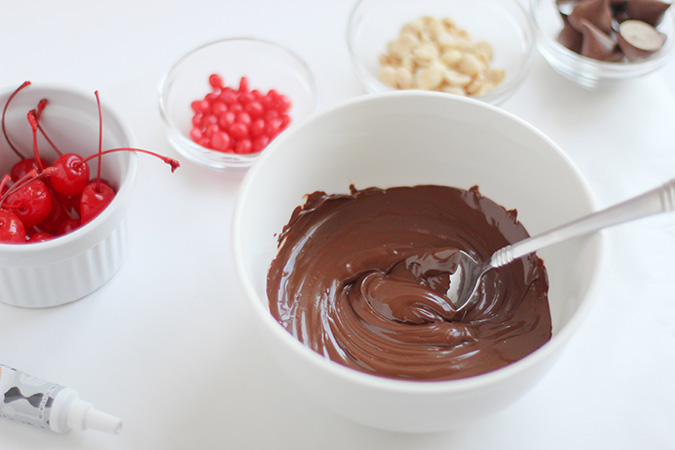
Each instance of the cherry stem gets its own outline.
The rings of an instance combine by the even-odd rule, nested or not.
[[[48,101],[45,97],[39,101],[36,111],[36,117],[38,121],[40,120],[42,113],[47,105]]]
[[[102,112],[98,89],[95,93],[97,102],[99,119],[99,136],[98,155],[99,153],[98,163],[97,176],[96,191],[100,193],[101,166],[102,164],[102,158],[99,156],[102,155],[102,126],[103,128],[102,119]]]
[[[50,145],[59,156],[63,154],[57,147],[47,134],[40,124],[41,115],[48,103],[48,101],[46,98],[40,100],[37,107],[36,113],[37,125],[38,129]]]
[[[6,173],[0,182],[0,192],[1,194],[7,184],[11,181],[11,179],[10,175],[7,175]]]
[[[59,156],[62,156],[62,153],[57,147],[54,143],[49,137],[42,127],[38,121],[37,126],[38,130],[40,131],[43,136],[54,150]]]
[[[36,163],[40,172],[44,171],[44,167],[40,158],[38,148],[38,124],[36,114],[36,110],[32,110],[27,113],[27,118],[32,130],[33,138],[33,143],[34,155]]]
[[[21,153],[15,146],[10,139],[6,129],[5,119],[7,110],[9,105],[18,92],[32,83],[29,81],[25,81],[22,85],[17,88],[10,96],[5,104],[3,111],[1,123],[4,136],[6,140],[11,148],[20,159],[26,159]]]
[[[130,148],[125,147],[121,148],[116,148],[107,150],[90,156],[86,158],[79,163],[85,163],[89,161],[94,158],[100,157],[106,154],[115,152],[126,151],[133,151],[148,154],[156,157],[160,159],[171,166],[172,174],[178,168],[180,167],[180,163],[176,160],[153,152],[142,149],[136,148]]]

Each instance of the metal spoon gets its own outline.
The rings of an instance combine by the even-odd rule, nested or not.
[[[521,257],[551,245],[608,227],[656,214],[675,210],[675,179],[672,179],[660,187],[551,230],[502,248],[493,253],[488,262],[479,262],[463,251],[458,250],[455,257],[456,269],[450,275],[450,283],[446,294],[454,306],[456,310],[461,310],[473,301],[480,280],[487,271],[506,265]]]

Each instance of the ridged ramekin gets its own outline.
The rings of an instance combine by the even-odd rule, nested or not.
[[[137,155],[132,152],[120,152],[103,156],[101,175],[115,187],[116,194],[112,202],[101,214],[85,225],[70,233],[42,243],[20,244],[0,244],[0,301],[15,306],[34,308],[57,306],[80,299],[101,287],[117,273],[126,259],[129,248],[129,235],[128,210],[130,205],[132,188],[137,173]],[[26,152],[32,149],[32,133],[25,114],[37,105],[41,99],[45,98],[49,101],[40,123],[47,130],[50,137],[63,152],[73,152],[85,157],[98,151],[99,116],[94,93],[85,93],[68,87],[36,84],[26,87],[12,100],[6,115],[7,129],[14,143]],[[108,107],[103,93],[103,149],[133,146],[135,140],[131,129],[120,116]],[[5,174],[18,161],[4,137],[0,135],[0,174]],[[57,155],[42,138],[39,145],[41,153],[53,161]],[[0,90],[0,106],[4,106],[15,87]],[[91,174],[95,177],[97,164],[95,158],[90,164]]]

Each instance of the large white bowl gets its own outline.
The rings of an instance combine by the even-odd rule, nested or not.
[[[549,342],[529,356],[502,369],[475,377],[451,381],[418,382],[388,379],[355,371],[325,359],[292,337],[269,313],[265,287],[268,268],[277,251],[277,237],[296,206],[305,202],[303,196],[320,189],[329,193],[347,193],[351,183],[358,188],[430,184],[449,185],[466,189],[477,184],[482,193],[509,209],[516,208],[523,224],[533,234],[595,210],[592,194],[574,165],[555,144],[531,126],[500,109],[475,100],[423,92],[396,92],[360,97],[314,117],[276,140],[248,173],[241,186],[234,213],[233,244],[235,263],[244,289],[253,308],[261,332],[279,363],[304,390],[334,411],[356,421],[379,428],[417,432],[442,430],[460,426],[496,411],[516,400],[535,384],[550,367],[584,316],[593,299],[592,290],[604,253],[600,234],[562,244],[540,252],[549,273],[553,337]]]
[[[0,302],[23,307],[50,307],[74,301],[88,295],[111,279],[121,267],[129,251],[129,225],[127,215],[137,168],[137,154],[130,152],[120,152],[104,156],[102,175],[118,189],[115,198],[102,213],[90,222],[73,232],[43,243],[21,244],[0,244]],[[11,139],[23,149],[32,149],[32,133],[25,114],[37,105],[40,99],[46,98],[49,102],[41,121],[51,138],[63,152],[76,153],[85,156],[98,152],[99,117],[94,93],[85,93],[67,87],[47,85],[32,85],[19,92],[7,110],[7,129],[11,131]],[[108,107],[102,94],[103,126],[103,149],[134,146],[133,132],[123,119]],[[4,138],[0,134],[0,174],[5,174],[18,159],[12,152]],[[41,154],[53,162],[56,156],[42,137],[40,143]],[[4,106],[14,87],[0,91],[0,105]],[[97,162],[89,162],[92,176],[96,174]]]

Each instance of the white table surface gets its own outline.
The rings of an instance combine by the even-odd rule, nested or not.
[[[173,175],[154,159],[140,158],[140,173],[132,215],[134,234],[131,256],[113,281],[81,301],[47,310],[26,310],[0,304],[0,362],[74,388],[99,408],[123,418],[126,425],[119,436],[92,431],[57,434],[5,420],[0,421],[0,450],[54,449],[380,449],[675,449],[675,215],[664,215],[606,231],[611,254],[594,307],[554,369],[520,401],[476,426],[447,433],[411,435],[369,429],[335,415],[310,399],[278,369],[255,330],[233,267],[230,239],[231,215],[240,177],[196,166],[179,157],[185,164]],[[252,36],[274,40],[290,47],[306,59],[317,77],[324,109],[364,92],[352,71],[344,36],[351,1],[270,0],[224,1],[26,1],[0,0],[0,87],[16,86],[25,80],[69,84],[92,92],[98,88],[104,101],[119,110],[133,126],[139,146],[177,157],[163,133],[156,101],[158,79],[176,58],[195,46],[221,37]],[[658,73],[633,82],[614,92],[589,92],[556,75],[537,54],[532,70],[519,91],[502,106],[541,129],[570,154],[590,183],[601,207],[639,193],[675,176],[675,61]]]

